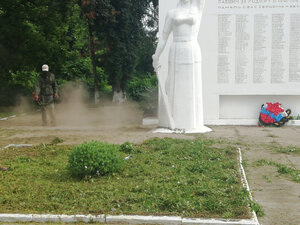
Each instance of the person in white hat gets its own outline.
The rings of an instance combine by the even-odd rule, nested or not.
[[[54,74],[49,72],[49,67],[47,64],[43,64],[45,65],[42,65],[42,72],[39,76],[36,83],[35,94],[35,101],[37,101],[41,107],[42,115],[42,120],[43,126],[47,126],[47,114],[49,114],[50,118],[50,125],[55,127],[56,123],[54,103],[54,100],[59,98],[58,93],[58,89],[56,80]]]

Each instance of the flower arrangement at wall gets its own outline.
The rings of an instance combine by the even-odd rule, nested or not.
[[[286,122],[288,122],[291,118],[290,113],[291,115],[291,111],[292,110],[288,109],[286,111],[282,108],[280,103],[276,102],[276,103],[267,102],[261,106],[261,109],[259,117],[259,126],[273,125],[277,127],[283,126]]]

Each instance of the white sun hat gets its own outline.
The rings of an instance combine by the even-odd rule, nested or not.
[[[45,63],[42,67],[42,71],[49,71],[49,66],[46,64]]]

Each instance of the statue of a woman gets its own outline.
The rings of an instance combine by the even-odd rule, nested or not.
[[[169,35],[173,32],[173,42],[170,47],[168,59],[168,74],[165,86],[166,104],[167,114],[168,120],[160,121],[159,125],[166,128],[183,130],[186,132],[207,132],[211,130],[203,125],[203,112],[202,89],[202,72],[201,65],[202,61],[200,47],[198,43],[198,37],[204,4],[204,0],[179,0],[177,8],[167,12],[165,23],[162,35],[159,40],[155,54],[153,56],[153,64],[154,68],[158,73],[159,65],[159,59],[161,54],[165,48]],[[160,85],[163,85],[160,81]]]

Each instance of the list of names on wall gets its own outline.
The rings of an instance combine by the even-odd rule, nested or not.
[[[238,83],[247,83],[247,71],[248,73],[247,67],[249,60],[249,58],[247,54],[249,46],[250,35],[248,31],[247,26],[249,23],[249,16],[247,15],[236,15],[235,18],[236,23],[235,32],[235,82]]]
[[[284,28],[285,20],[288,18],[283,14],[273,14],[272,16],[271,29],[272,27],[271,38],[272,47],[271,50],[271,83],[283,83],[285,70],[284,61],[285,61],[285,57],[283,57],[286,47],[287,43],[285,42],[285,38],[286,34]]]
[[[254,42],[253,51],[253,83],[262,83],[266,82],[268,58],[266,48],[267,50],[267,37],[268,33],[267,32],[267,28],[268,16],[263,14],[258,14],[254,15],[254,21],[255,27],[254,25],[253,39],[254,37],[253,44]]]
[[[217,80],[219,84],[227,84],[231,83],[240,84],[278,84],[285,83],[300,82],[300,0],[218,0],[218,29],[217,70]]]
[[[300,14],[291,14],[290,21],[290,30],[289,39],[290,37],[289,46],[289,81],[292,82],[296,82],[300,81]]]
[[[231,15],[219,15],[218,18],[218,25],[219,23],[218,30],[218,69],[218,83],[229,83],[229,77],[231,72],[230,67],[230,59],[228,56],[230,52],[229,46],[230,48],[231,43],[230,43],[233,33],[231,30],[231,24],[232,18],[231,20]]]

